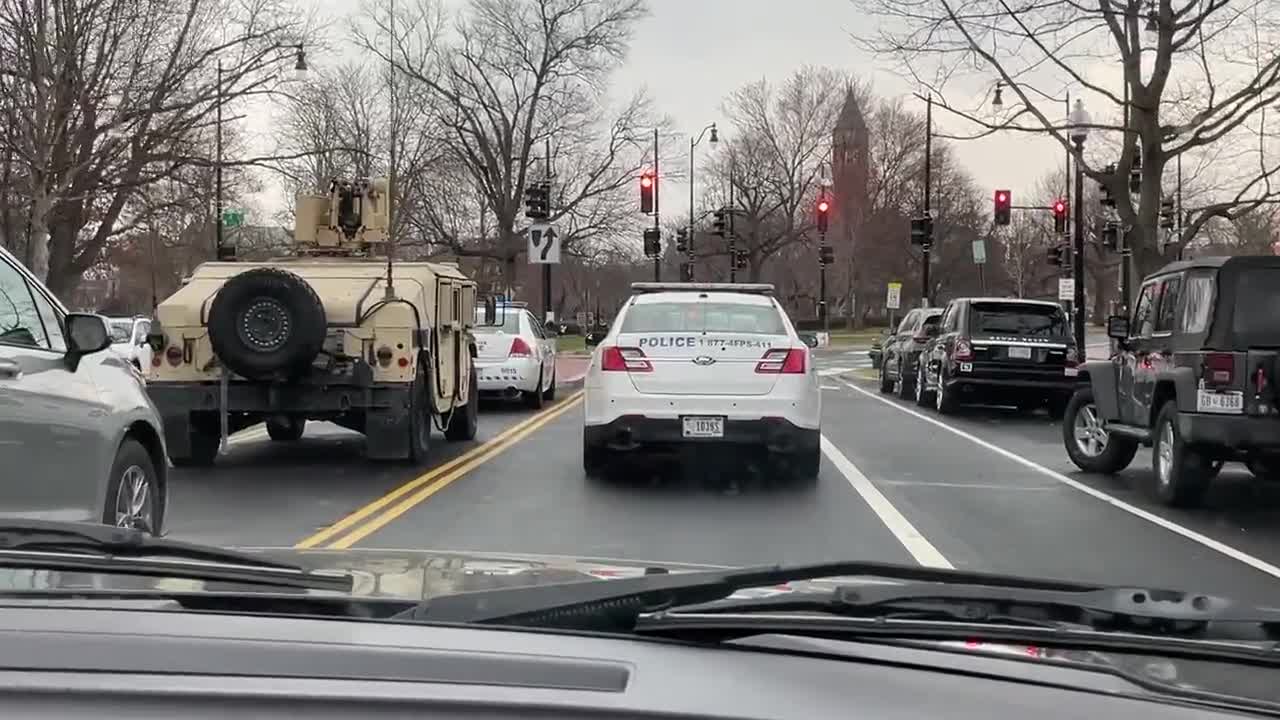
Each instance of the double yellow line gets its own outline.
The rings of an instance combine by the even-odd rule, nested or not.
[[[333,549],[348,548],[391,522],[469,472],[563,414],[578,404],[582,400],[583,391],[579,390],[555,405],[509,428],[488,441],[437,467],[401,485],[380,498],[358,509],[326,528],[298,542],[295,548],[316,548],[322,546]]]

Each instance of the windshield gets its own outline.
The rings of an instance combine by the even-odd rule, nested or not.
[[[123,0],[0,1],[0,569],[7,568],[5,518],[115,525],[354,577],[351,594],[419,602],[466,590],[602,584],[702,570],[854,561],[1122,587],[1134,604],[1198,616],[1202,609],[1280,607],[1280,20],[1280,1],[1108,0],[1104,2],[891,0],[271,0],[140,3]],[[668,608],[660,593],[526,615],[528,624],[557,629],[603,608]],[[955,610],[951,639],[991,641],[1008,603]],[[1114,619],[1096,632],[1178,633],[1190,643],[1224,631],[1181,621]],[[166,593],[242,588],[244,578],[190,577],[175,570],[145,587]],[[822,588],[917,582],[870,569],[844,579],[804,578]],[[96,570],[39,567],[44,582],[109,587]],[[301,613],[314,607],[238,605],[235,597],[202,610]],[[915,620],[897,608],[883,639]],[[802,586],[771,577],[759,595]],[[1185,603],[1138,590],[1187,591]]]
[[[1036,337],[1061,337],[1069,335],[1065,314],[1058,307],[1012,303],[973,303],[970,310],[972,327],[975,334],[1009,334]]]

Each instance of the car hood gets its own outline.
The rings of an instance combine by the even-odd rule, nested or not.
[[[604,581],[643,575],[647,568],[657,567],[673,573],[715,570],[725,566],[664,562],[643,562],[590,557],[367,549],[322,550],[242,547],[237,549],[318,571],[349,573],[353,578],[353,595],[418,600],[455,593],[562,583]],[[1088,666],[1106,672],[1116,672],[1151,683],[1273,701],[1274,669],[1160,656],[1050,648],[1035,645],[972,641],[910,641],[906,644],[953,652],[1014,657],[1025,660]],[[0,591],[79,589],[188,592],[211,591],[262,592],[260,587],[231,586],[226,583],[130,576],[111,576],[0,569]],[[892,580],[860,577],[833,577],[737,591],[734,598],[757,598],[793,592],[829,589],[835,585],[896,583]]]

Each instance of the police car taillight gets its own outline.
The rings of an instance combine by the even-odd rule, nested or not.
[[[637,348],[610,346],[602,349],[601,371],[642,372],[650,372],[654,369],[642,351]]]
[[[529,345],[520,337],[515,337],[509,352],[509,357],[528,357],[532,356],[532,351]]]
[[[772,349],[766,352],[755,368],[755,373],[776,374],[803,374],[806,370],[805,351],[797,348],[791,349]]]

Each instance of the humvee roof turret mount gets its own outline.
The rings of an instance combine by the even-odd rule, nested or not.
[[[158,305],[151,341],[159,359],[148,371],[148,389],[164,420],[171,458],[177,465],[213,463],[231,433],[263,421],[273,441],[299,441],[307,420],[326,420],[365,434],[368,457],[427,460],[433,424],[451,441],[474,438],[477,421],[474,336],[476,285],[454,264],[391,261],[390,198],[385,179],[333,180],[324,194],[302,194],[297,197],[293,255],[266,262],[211,262],[200,265],[178,291]]]

